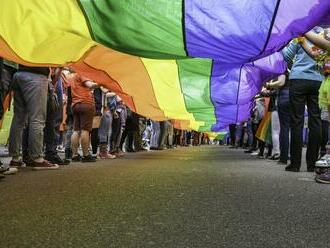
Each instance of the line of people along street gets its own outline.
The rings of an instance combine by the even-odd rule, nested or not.
[[[10,158],[10,164],[0,163],[0,178],[17,173],[21,168],[26,167],[36,170],[55,170],[72,163],[93,163],[101,159],[114,159],[123,157],[126,152],[172,149],[178,146],[185,146],[207,144],[211,141],[207,134],[189,130],[180,130],[175,128],[171,120],[157,122],[143,117],[130,110],[120,96],[103,87],[99,86],[96,82],[80,75],[69,68],[29,67],[2,60],[1,69],[0,101],[3,103],[0,112],[2,118],[7,108],[13,103],[13,114],[8,142],[8,150]]]
[[[285,171],[292,172],[299,172],[306,167],[307,172],[316,172],[316,181],[322,183],[330,183],[330,173],[328,169],[330,165],[330,155],[327,147],[329,140],[330,83],[330,27],[317,27],[303,36],[291,41],[282,51],[284,57],[288,65],[288,69],[285,74],[265,84],[260,94],[255,97],[255,106],[251,113],[251,117],[247,122],[231,124],[228,139],[233,148],[242,147],[248,148],[244,151],[261,158],[266,158],[284,166]],[[304,146],[307,146],[305,160],[302,160]]]

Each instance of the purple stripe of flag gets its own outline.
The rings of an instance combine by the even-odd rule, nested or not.
[[[252,63],[247,64],[242,67],[237,67],[233,68],[229,65],[223,65],[219,62],[214,62],[211,79],[211,96],[213,104],[214,103],[217,122],[212,128],[213,131],[221,131],[230,124],[246,121],[250,116],[250,112],[253,105],[253,97],[260,92],[262,85],[266,82],[286,72],[287,65],[283,57],[282,53],[279,52]]]
[[[204,57],[214,59],[222,63],[234,64],[243,64],[271,54],[279,50],[293,38],[300,34],[302,34],[321,22],[330,11],[330,0],[221,0],[208,0],[206,1],[196,0],[185,1],[185,24],[186,46],[189,55],[193,57]]]

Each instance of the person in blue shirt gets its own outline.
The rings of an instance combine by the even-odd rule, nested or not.
[[[291,132],[290,150],[291,162],[285,169],[286,171],[299,172],[301,165],[302,150],[303,144],[303,137],[304,117],[305,105],[307,105],[308,111],[308,123],[309,133],[306,157],[307,167],[307,171],[314,172],[315,164],[318,158],[321,139],[321,133],[322,127],[318,102],[319,88],[324,78],[318,69],[315,60],[307,54],[303,48],[299,43],[292,41],[287,47],[282,50],[285,59],[292,68],[289,76],[290,84],[289,84],[291,112],[290,122]]]

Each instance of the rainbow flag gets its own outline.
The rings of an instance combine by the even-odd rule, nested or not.
[[[125,102],[133,111],[155,120],[174,119],[181,128],[188,128],[201,131],[220,131],[229,124],[245,120],[248,116],[252,105],[251,100],[266,80],[284,72],[286,65],[280,53],[274,53],[282,48],[292,38],[305,32],[325,19],[330,9],[330,1],[318,0],[292,0],[288,1],[270,0],[229,0],[225,1],[211,0],[74,0],[13,0],[9,1],[1,0],[0,17],[0,56],[18,63],[34,66],[52,66],[69,65],[78,72],[121,95]]]

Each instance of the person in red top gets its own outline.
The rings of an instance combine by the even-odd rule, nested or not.
[[[72,104],[73,115],[74,123],[74,131],[71,138],[72,161],[93,162],[97,161],[89,154],[90,132],[92,129],[93,119],[95,112],[95,106],[93,93],[93,89],[97,88],[99,86],[91,80],[76,73],[65,70],[64,74],[66,82],[71,86]],[[83,158],[78,154],[79,140],[80,140],[82,148],[83,154]]]

